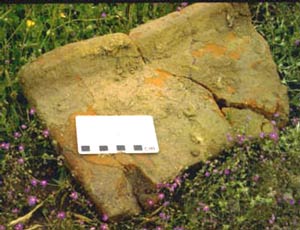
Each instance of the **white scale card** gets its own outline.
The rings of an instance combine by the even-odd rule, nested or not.
[[[154,124],[153,117],[148,115],[124,115],[120,116],[76,116],[76,127],[78,151],[81,154],[103,154],[126,153],[130,154],[139,153],[158,153],[159,149]]]

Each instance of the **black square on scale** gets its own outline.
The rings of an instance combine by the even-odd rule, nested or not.
[[[90,146],[86,146],[88,145],[85,146],[81,146],[81,150],[82,152],[86,152],[90,151]]]
[[[108,151],[108,146],[106,145],[100,145],[99,148],[100,151]]]
[[[143,149],[142,145],[134,145],[134,150],[137,151],[142,151]]]
[[[125,151],[125,145],[118,145],[116,146],[117,150],[118,151]]]

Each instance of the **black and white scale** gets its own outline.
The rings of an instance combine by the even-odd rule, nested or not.
[[[76,117],[76,129],[78,150],[79,154],[114,154],[118,153],[135,154],[145,154],[158,153],[159,149],[153,117],[149,115],[123,115],[91,116],[81,115]]]

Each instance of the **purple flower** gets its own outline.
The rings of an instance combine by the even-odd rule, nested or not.
[[[6,229],[4,225],[0,225],[0,230],[5,230]]]
[[[182,7],[186,7],[188,4],[188,2],[182,2],[181,5]]]
[[[22,129],[26,129],[28,127],[24,124],[22,124],[21,127]]]
[[[24,229],[24,225],[21,223],[19,223],[15,225],[14,228],[16,230],[23,230]]]
[[[106,18],[107,16],[108,15],[104,12],[102,12],[101,15],[102,18]]]
[[[108,230],[109,229],[107,224],[106,223],[102,223],[100,226],[100,230]]]
[[[12,213],[16,214],[19,213],[20,210],[17,208],[13,208],[12,211]]]
[[[224,172],[225,175],[230,175],[231,172],[230,169],[225,169]]]
[[[24,190],[25,194],[26,193],[30,192],[31,189],[30,186],[26,186]]]
[[[31,181],[31,185],[35,187],[36,185],[37,187],[38,181],[36,179],[32,179]]]
[[[156,183],[156,188],[159,189],[163,188],[164,186],[164,184],[162,183],[158,183],[157,185]]]
[[[176,177],[174,181],[176,184],[180,186],[182,181],[180,177]]]
[[[29,196],[27,200],[29,206],[32,206],[36,205],[37,201],[38,201],[36,196]]]
[[[148,199],[147,202],[147,203],[150,207],[154,205],[154,201],[152,199]]]
[[[289,199],[289,203],[292,205],[296,204],[295,203],[295,200],[293,199]]]
[[[165,213],[161,212],[160,215],[159,215],[162,220],[166,220],[166,221],[170,219],[170,215],[166,215]]]
[[[277,131],[274,131],[269,134],[270,139],[271,139],[276,142],[280,139],[279,138]]]
[[[34,115],[36,112],[35,108],[31,108],[29,111],[30,116],[31,115]]]
[[[246,138],[244,135],[242,135],[238,134],[237,136],[237,140],[238,144],[243,144],[245,142]]]
[[[272,224],[274,224],[275,220],[276,219],[274,214],[273,213],[270,219],[269,218],[269,223]]]
[[[158,199],[161,200],[163,200],[165,198],[165,194],[163,193],[159,193],[158,195]]]
[[[23,144],[22,144],[18,146],[18,150],[21,152],[23,152],[25,148]]]
[[[62,220],[65,219],[66,215],[67,214],[63,211],[59,211],[57,215],[57,218]]]
[[[162,230],[162,227],[161,226],[157,226],[155,229],[156,230]]]
[[[297,48],[300,44],[300,40],[298,38],[297,41],[296,39],[294,43]]]
[[[78,193],[75,191],[71,193],[70,196],[73,200],[77,200],[78,198]]]
[[[44,130],[43,130],[42,134],[46,139],[49,135],[49,131],[50,130],[46,129]]]
[[[1,148],[5,150],[9,150],[10,146],[10,143],[2,142],[0,146]]]
[[[258,181],[260,177],[259,175],[255,175],[254,177],[253,175],[253,180],[254,182],[258,182]]]
[[[261,132],[259,136],[260,136],[261,140],[262,139],[265,137],[265,133],[263,132]]]
[[[103,214],[102,217],[102,221],[107,222],[109,218],[107,214]]]
[[[14,138],[17,139],[20,137],[21,137],[21,133],[19,132],[15,132],[14,134]]]
[[[208,212],[210,209],[208,205],[205,205],[203,208],[204,213],[205,212]]]
[[[293,118],[292,119],[292,123],[295,127],[299,122],[300,121],[299,118],[295,117]]]
[[[18,164],[22,165],[23,163],[24,165],[24,159],[23,158],[19,158],[18,160]]]
[[[159,217],[163,220],[167,220],[167,216],[164,212],[160,212],[159,215]]]
[[[40,181],[40,185],[45,188],[48,184],[49,183],[45,180],[41,180],[43,181]]]
[[[207,171],[206,173],[205,171],[205,177],[209,177],[210,175],[211,174]]]
[[[164,207],[166,207],[171,203],[169,201],[165,201],[163,204]]]
[[[226,136],[228,142],[232,142],[233,140],[233,136],[232,138],[231,134],[227,133]]]
[[[184,230],[184,227],[182,226],[176,226],[176,228],[175,226],[173,230]]]

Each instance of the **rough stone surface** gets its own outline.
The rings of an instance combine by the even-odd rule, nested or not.
[[[284,122],[287,118],[289,109],[286,87],[281,84],[266,41],[257,33],[252,25],[247,4],[229,3],[198,3],[133,29],[129,35],[119,33],[102,36],[66,45],[43,55],[31,63],[24,66],[19,74],[25,95],[48,126],[54,139],[58,141],[59,149],[71,171],[84,187],[100,211],[115,219],[136,214],[146,207],[147,199],[153,197],[156,184],[173,178],[184,168],[195,164],[219,153],[227,145],[226,134],[237,128],[242,128],[247,124],[246,133],[255,137],[262,131],[272,131],[270,121],[274,113],[279,113]],[[76,146],[75,115],[153,115],[160,148],[159,154],[155,155],[78,155]]]

